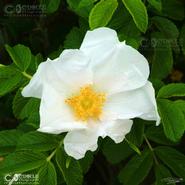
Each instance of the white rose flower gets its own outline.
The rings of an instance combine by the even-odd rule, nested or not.
[[[87,150],[94,151],[97,149],[97,145],[98,137],[104,137],[108,136],[118,143],[122,141],[127,133],[130,132],[133,123],[132,118],[139,118],[147,120],[155,120],[158,126],[160,119],[157,110],[154,88],[151,83],[147,80],[149,75],[149,66],[147,61],[143,55],[133,48],[118,40],[117,34],[114,30],[107,28],[99,28],[92,31],[87,32],[80,48],[81,49],[74,49],[64,50],[58,58],[54,60],[47,59],[47,61],[40,64],[37,71],[27,86],[23,89],[22,94],[25,97],[35,97],[41,99],[40,112],[40,127],[38,131],[56,134],[68,132],[64,140],[64,148],[67,154],[77,159],[83,158]]]

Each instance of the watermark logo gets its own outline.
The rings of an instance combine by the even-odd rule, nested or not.
[[[14,184],[15,185],[19,185],[23,184],[32,185],[34,182],[34,184],[38,184],[39,185],[39,175],[37,174],[6,174],[4,177],[4,184],[6,185],[10,185]]]
[[[46,16],[46,5],[44,4],[37,5],[25,4],[18,4],[14,5],[12,4],[8,4],[4,6],[4,16],[8,16],[25,17],[33,17],[42,16]]]
[[[168,177],[161,180],[161,181],[167,184],[167,185],[180,183],[185,181],[184,180],[183,178],[182,178]]]
[[[177,39],[179,40],[175,39],[171,38],[171,39],[162,38],[158,38],[146,39],[145,38],[141,39],[138,43],[138,44],[142,50],[147,50],[156,49],[162,51],[164,51],[165,52],[168,48],[170,46],[175,50],[179,51],[179,45],[184,45],[183,40],[181,39]]]
[[[10,175],[12,174],[6,174],[4,178],[5,182],[9,182],[14,181],[14,182],[18,181],[19,177],[20,174]]]

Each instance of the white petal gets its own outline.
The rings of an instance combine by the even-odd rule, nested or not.
[[[44,77],[44,71],[48,71],[48,67],[50,64],[50,60],[48,59],[47,61],[40,64],[36,72],[33,76],[28,85],[24,87],[24,89],[22,91],[22,95],[25,97],[32,97],[41,98],[42,94],[43,85]]]
[[[88,56],[92,59],[92,65],[94,65],[108,52],[110,52],[114,46],[115,44],[119,43],[119,42],[116,31],[109,28],[103,27],[102,28],[98,28],[93,30],[94,31],[87,31],[81,46],[80,49],[81,50]]]
[[[147,61],[144,56],[139,53],[138,51],[131,47],[123,43],[120,43],[116,45],[112,51],[107,51],[107,55],[106,56],[99,64],[97,64],[94,70],[94,83],[96,84],[97,88],[108,93],[109,95],[120,92],[125,91],[132,90],[140,87],[146,84],[149,74],[149,66]]]
[[[117,143],[118,143],[122,142],[125,137],[126,134],[130,132],[133,122],[132,120],[117,120],[110,122],[106,122],[102,125],[104,125],[105,133],[106,131],[106,136],[108,136],[114,140],[116,144]]]
[[[60,56],[60,57],[52,61],[49,58],[47,61],[40,64],[38,69],[29,83],[23,90],[22,92],[23,96],[28,97],[32,96],[33,97],[41,98],[42,94],[43,88],[44,83],[48,83],[61,93],[64,94],[74,92],[82,86],[86,84],[91,84],[92,82],[92,73],[89,67],[88,68],[89,62],[90,60],[84,55],[82,51],[78,50],[64,50]]]
[[[77,122],[72,112],[69,107],[65,102],[65,97],[60,94],[53,88],[48,84],[46,82],[44,85],[40,108],[40,126],[39,131],[43,132],[54,133],[60,133],[69,131],[73,130],[77,130],[86,128],[86,124],[81,122]]]
[[[104,107],[103,114],[101,119],[104,121],[105,120],[118,119],[129,119],[133,118],[138,117],[148,120],[156,120],[158,124],[159,120],[159,116],[157,110],[156,102],[155,97],[155,93],[151,83],[147,81],[147,84],[141,88],[134,90],[120,93],[116,94],[113,95],[108,98]]]
[[[92,31],[88,31],[81,46],[80,50],[82,50],[85,54],[91,58],[91,66],[94,70],[95,74],[95,78],[94,83],[97,84],[97,89],[106,91],[110,94],[133,89],[138,88],[142,86],[146,83],[149,73],[149,68],[148,63],[144,56],[139,53],[138,51],[124,43],[119,42],[117,35],[115,31],[109,28],[98,28]]]
[[[58,134],[70,131],[77,130],[81,130],[86,128],[85,124],[84,126],[83,123],[75,122],[76,121],[72,122],[65,122],[61,120],[62,121],[57,120],[56,122],[52,122],[54,123],[49,125],[51,126],[45,126],[41,127],[38,129],[37,130],[37,131],[45,133],[56,134]],[[58,124],[59,123],[61,124]]]
[[[94,152],[97,148],[98,137],[104,137],[108,136],[110,137],[117,143],[122,142],[125,137],[126,134],[130,132],[132,125],[132,120],[113,120],[115,121],[101,122],[97,122],[87,123],[90,124],[87,129],[69,132],[64,139],[64,148],[66,152],[68,155],[73,157],[76,159],[80,159],[84,157],[86,152],[89,150]]]
[[[92,128],[90,129],[76,131],[72,131],[68,133],[64,139],[64,148],[66,152],[68,155],[73,157],[78,160],[79,159],[83,158],[88,150],[93,151],[94,151],[97,149],[98,145],[97,144],[99,135],[97,130],[94,128],[93,130]]]
[[[156,125],[159,125],[160,123],[160,117],[158,113],[156,101],[155,96],[155,91],[151,82],[148,82],[146,86],[145,85],[145,90],[147,91],[151,101],[153,105],[153,109],[149,112],[142,115],[139,117],[145,120],[156,120]]]

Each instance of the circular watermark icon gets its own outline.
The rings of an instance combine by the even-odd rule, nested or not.
[[[33,183],[35,184],[39,184],[39,176],[36,174],[6,174],[4,177],[4,184],[10,185],[12,184],[16,185],[17,184],[21,185],[22,184],[32,185]]]
[[[7,182],[11,182],[12,181],[17,182],[19,180],[19,176],[22,174],[13,174],[15,175],[10,174],[6,174],[4,177],[4,180]]]

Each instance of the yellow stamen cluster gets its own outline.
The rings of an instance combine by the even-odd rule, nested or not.
[[[72,96],[72,97],[65,100],[66,103],[71,107],[74,112],[74,114],[77,119],[77,120],[86,121],[89,119],[95,119],[95,120],[99,119],[99,118],[102,113],[102,108],[106,99],[106,97],[104,93],[98,93],[93,89],[91,85],[87,85],[87,86],[82,87],[77,95]]]

